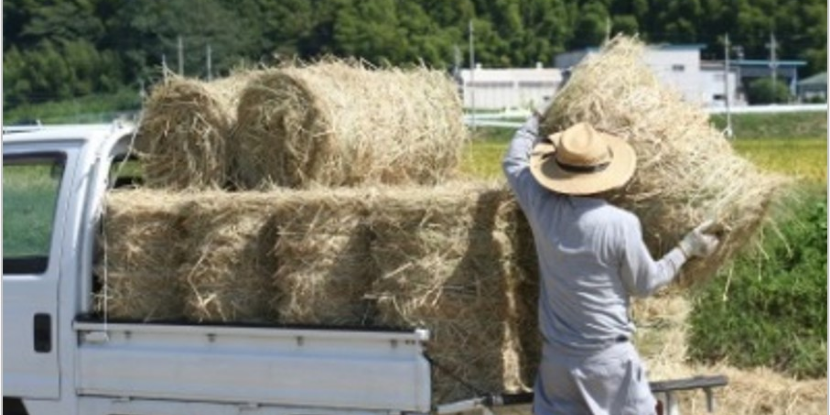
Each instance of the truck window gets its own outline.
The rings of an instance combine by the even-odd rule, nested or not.
[[[57,202],[65,165],[65,155],[60,153],[50,153],[37,155],[17,156],[4,156],[3,167],[3,274],[41,274],[47,271]]]

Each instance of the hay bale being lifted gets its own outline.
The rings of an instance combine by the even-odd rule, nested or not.
[[[146,103],[135,146],[143,154],[145,182],[149,187],[178,189],[193,188],[220,188],[228,183],[228,150],[230,136],[235,123],[235,108],[238,94],[250,73],[240,72],[230,77],[211,82],[204,82],[173,75],[155,88]]]
[[[181,223],[180,208],[183,198],[178,194],[138,190],[125,191],[115,191],[108,193],[105,204],[105,214],[102,220],[102,230],[98,243],[102,253],[96,268],[96,275],[103,287],[96,299],[96,312],[109,318],[147,321],[168,320],[180,320],[184,314],[184,295],[177,282],[176,269],[182,258],[185,248],[183,244],[185,240]]]
[[[621,36],[610,41],[598,55],[588,58],[575,68],[570,79],[543,116],[540,133],[545,135],[562,130],[578,122],[589,122],[597,129],[623,137],[634,147],[638,160],[638,167],[633,179],[626,188],[612,195],[613,202],[637,214],[642,222],[644,237],[653,255],[661,256],[674,247],[683,236],[695,226],[710,218],[715,220],[723,233],[719,249],[705,261],[693,260],[684,268],[680,283],[691,283],[710,276],[743,245],[764,221],[773,200],[782,183],[780,178],[761,173],[754,165],[737,155],[721,132],[710,125],[708,115],[700,106],[684,101],[680,94],[664,85],[643,61],[644,45],[639,41]]]
[[[509,193],[505,189],[493,186],[459,184],[420,192],[403,189],[396,192],[385,192],[378,196],[370,221],[375,238],[372,244],[372,254],[381,274],[373,289],[373,294],[378,297],[379,324],[403,327],[426,327],[432,332],[428,352],[442,368],[434,373],[435,402],[441,403],[473,397],[480,391],[517,391],[523,388],[518,332],[515,322],[516,304],[509,291],[517,270],[509,236],[512,219],[507,213],[511,205]],[[481,390],[475,391],[467,388],[453,376],[461,377]]]
[[[265,71],[252,79],[243,92],[238,107],[238,151],[234,155],[235,174],[243,187],[256,188],[271,184],[304,189],[312,185],[347,186],[369,183],[401,184],[408,183],[435,184],[450,177],[457,166],[466,137],[462,108],[454,83],[441,72],[419,68],[410,70],[390,69],[371,70],[362,65],[330,60],[306,66],[287,67]]]

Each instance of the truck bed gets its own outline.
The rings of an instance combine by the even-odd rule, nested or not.
[[[77,375],[79,395],[91,397],[110,397],[121,400],[147,398],[242,404],[240,405],[319,408],[323,410],[359,408],[394,411],[428,412],[430,408],[430,366],[423,354],[424,344],[430,335],[424,330],[400,331],[372,331],[207,325],[106,323],[93,321],[76,321],[74,327],[79,342]]]

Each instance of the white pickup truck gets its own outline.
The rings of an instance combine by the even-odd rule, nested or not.
[[[12,128],[3,131],[3,342],[3,414],[62,415],[126,415],[333,414],[394,414],[431,412],[431,366],[422,352],[430,334],[424,330],[396,331],[369,331],[214,325],[158,324],[116,324],[92,317],[94,244],[105,192],[115,184],[114,167],[127,156],[134,128],[125,124]]]
[[[94,274],[95,244],[106,190],[119,185],[118,166],[128,157],[135,128],[129,124],[13,127],[3,129],[3,264],[2,289],[3,415],[313,415],[342,414],[359,415],[449,413],[531,401],[533,393],[483,396],[468,401],[433,405],[431,386],[432,362],[423,354],[430,335],[426,330],[358,330],[261,326],[190,324],[111,323],[93,313],[93,297],[98,283]],[[651,383],[652,389],[665,402],[667,414],[677,414],[672,391],[704,388],[709,407],[713,411],[712,389],[727,384],[724,376]]]

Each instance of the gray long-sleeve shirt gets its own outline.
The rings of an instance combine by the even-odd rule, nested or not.
[[[644,297],[670,282],[687,259],[677,247],[657,262],[652,258],[643,241],[640,220],[633,214],[597,198],[569,196],[550,191],[538,184],[529,169],[529,157],[538,133],[538,120],[533,116],[515,134],[503,163],[504,172],[532,228],[540,267],[539,327],[546,343],[586,352],[602,349],[622,337],[630,338],[634,330],[628,314],[630,296]]]

